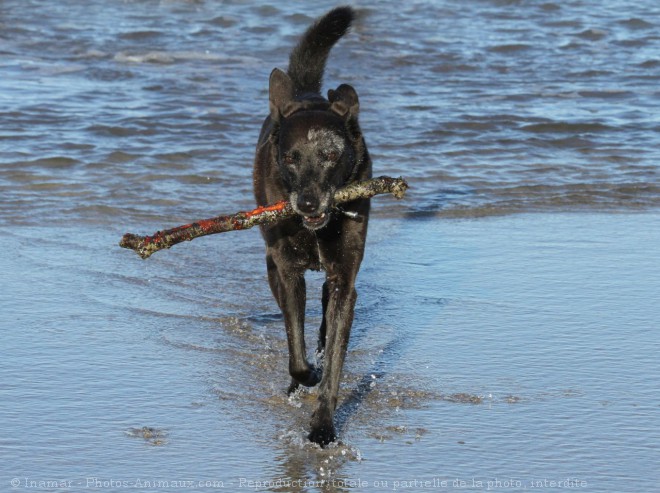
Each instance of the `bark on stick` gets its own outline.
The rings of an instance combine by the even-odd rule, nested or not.
[[[130,233],[125,233],[118,246],[134,250],[141,258],[145,259],[160,250],[169,248],[183,241],[189,241],[202,236],[236,230],[248,229],[258,225],[271,224],[296,215],[288,201],[281,201],[275,204],[229,215],[224,215],[198,221],[166,230],[157,232],[150,236],[142,236]],[[407,182],[402,178],[394,178],[384,176],[351,184],[336,191],[334,198],[334,204],[340,204],[359,199],[367,199],[379,194],[391,193],[398,199],[403,197],[408,187]]]

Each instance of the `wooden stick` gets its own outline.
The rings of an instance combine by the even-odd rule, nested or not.
[[[229,215],[224,215],[198,221],[166,230],[157,232],[150,236],[142,236],[130,233],[125,233],[118,246],[134,250],[141,258],[145,259],[161,249],[168,249],[174,245],[184,241],[190,241],[198,237],[230,231],[248,229],[256,225],[271,224],[296,215],[289,201],[281,201],[275,204]],[[385,176],[351,184],[336,191],[334,198],[334,204],[340,204],[359,199],[367,199],[379,194],[392,193],[398,200],[403,197],[408,187],[407,182],[402,178],[393,178]]]

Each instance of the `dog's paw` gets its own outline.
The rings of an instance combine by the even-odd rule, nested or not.
[[[323,374],[323,369],[319,366],[313,366],[308,380],[302,384],[307,387],[311,387],[315,386],[321,382]]]
[[[321,381],[323,373],[322,369],[318,367],[309,365],[309,368],[304,371],[296,372],[291,372],[292,380],[297,383],[306,387],[312,387],[316,385]],[[293,382],[290,388],[290,390],[293,386]]]
[[[335,441],[337,437],[335,431],[332,415],[321,409],[317,409],[313,415],[311,423],[311,431],[308,437],[310,441],[323,447]]]
[[[323,448],[329,444],[334,442],[337,439],[333,423],[326,423],[319,426],[314,426],[308,436],[308,439],[312,442],[317,444]]]

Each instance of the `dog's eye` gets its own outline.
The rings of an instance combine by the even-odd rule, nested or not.
[[[295,159],[293,155],[289,154],[285,154],[282,159],[282,160],[285,165],[291,166],[295,164]]]
[[[321,152],[321,158],[326,161],[336,162],[338,160],[339,156],[338,152],[334,151],[329,151],[325,152]]]

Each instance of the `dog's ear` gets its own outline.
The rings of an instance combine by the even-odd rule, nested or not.
[[[279,69],[275,68],[271,73],[269,83],[269,97],[270,115],[275,121],[279,121],[281,117],[286,117],[293,113],[300,106],[294,99],[294,85],[292,80],[286,73]]]
[[[342,84],[335,90],[328,90],[328,100],[331,104],[330,109],[337,114],[347,119],[350,118],[357,118],[359,110],[359,102],[357,94],[355,90],[352,86],[346,84]]]

